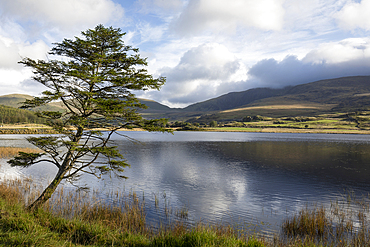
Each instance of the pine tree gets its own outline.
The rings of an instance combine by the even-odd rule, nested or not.
[[[160,89],[165,81],[163,77],[153,78],[143,66],[147,65],[146,59],[141,58],[136,48],[125,45],[122,38],[125,34],[119,29],[99,25],[93,29],[82,32],[82,38],[77,37],[73,40],[65,39],[60,43],[56,43],[49,54],[59,58],[47,61],[41,60],[35,61],[29,58],[24,58],[20,63],[32,68],[34,74],[33,79],[49,88],[41,96],[25,102],[22,107],[27,108],[42,106],[54,101],[62,101],[66,112],[46,111],[38,112],[37,115],[45,119],[47,124],[61,135],[57,136],[27,137],[28,141],[43,151],[39,154],[21,152],[13,159],[8,162],[13,166],[29,167],[40,162],[52,164],[58,168],[56,176],[39,197],[28,208],[33,211],[38,208],[49,199],[63,179],[73,183],[84,173],[92,174],[98,178],[107,173],[112,173],[121,178],[126,178],[121,174],[128,165],[115,146],[110,145],[110,137],[121,128],[130,128],[139,127],[148,131],[168,131],[161,127],[165,119],[153,120],[144,120],[136,110],[147,107],[140,103],[133,93],[136,90]]]

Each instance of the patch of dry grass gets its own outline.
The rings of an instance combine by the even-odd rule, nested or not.
[[[221,111],[220,113],[225,113],[239,111],[251,110],[270,109],[317,109],[320,107],[310,105],[296,104],[292,105],[270,105],[258,106],[254,106],[239,108]]]
[[[52,197],[44,206],[44,210],[52,212],[56,216],[69,219],[76,218],[85,222],[95,223],[104,225],[114,229],[119,229],[122,231],[135,233],[148,234],[149,230],[146,225],[144,207],[145,205],[145,201],[139,199],[135,192],[130,192],[128,195],[123,192],[118,192],[104,193],[104,199],[101,197],[103,194],[99,191],[94,191],[90,193],[85,191],[67,190],[62,187],[54,193]]]
[[[28,148],[10,147],[0,147],[0,159],[9,158],[10,158],[17,155],[20,152],[37,153],[38,153],[41,151],[37,149]]]

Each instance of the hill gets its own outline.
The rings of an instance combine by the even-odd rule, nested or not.
[[[338,109],[348,107],[353,108],[354,104],[360,107],[365,104],[369,105],[370,96],[366,94],[370,92],[370,76],[358,76],[356,77],[348,77],[325,80],[318,81],[295,86],[294,87],[290,86],[282,89],[258,88],[248,90],[240,92],[232,92],[213,99],[191,105],[183,109],[189,111],[219,111],[237,108],[244,106],[269,104],[268,102],[278,101],[283,102],[295,101],[308,102],[323,104],[338,104]]]
[[[10,94],[8,95],[4,95],[0,96],[0,105],[8,106],[11,107],[16,108],[20,107],[22,102],[23,102],[27,99],[31,99],[34,97],[29,95],[23,94]],[[52,102],[54,103],[50,103],[46,106],[38,107],[29,110],[35,111],[39,110],[46,111],[63,111],[63,109],[62,105],[58,102]]]
[[[212,120],[235,120],[240,119],[248,115],[260,115],[274,117],[293,116],[313,116],[328,113],[362,111],[370,109],[370,76],[355,76],[324,80],[288,87],[281,89],[260,88],[252,89],[241,92],[232,92],[213,99],[191,105],[185,108],[186,111],[194,111],[206,113],[191,120],[200,122]]]
[[[142,110],[142,112],[150,113],[151,112],[172,112],[180,110],[181,109],[175,108],[171,108],[167,106],[152,100],[145,99],[139,98],[139,101],[143,104],[144,104],[149,108],[147,109]]]
[[[144,116],[148,115],[150,118],[150,115],[156,115],[165,113],[174,112],[178,111],[178,109],[169,107],[159,103],[152,100],[144,99],[139,99],[140,102],[144,104],[149,107],[146,109],[140,109],[140,111]],[[27,99],[31,99],[34,97],[29,95],[23,94],[11,94],[5,95],[0,96],[0,105],[10,107],[15,110],[19,110],[13,108],[17,108],[22,105],[20,104]],[[37,111],[35,110],[56,111],[63,111],[63,105],[59,102],[53,102],[45,106],[35,108],[29,110]]]
[[[39,118],[31,111],[20,109],[2,105],[0,105],[0,125],[5,124],[26,123],[43,123],[44,121],[43,119]]]
[[[0,105],[3,105],[15,108],[17,108],[21,105],[18,103],[20,103],[26,100],[27,99],[32,99],[33,97],[29,95],[21,94],[8,94],[10,95],[6,95],[0,96]]]
[[[183,109],[185,111],[219,111],[236,108],[262,99],[267,98],[279,96],[284,94],[287,89],[256,88],[245,91],[239,92],[232,92],[206,101],[193,104]]]

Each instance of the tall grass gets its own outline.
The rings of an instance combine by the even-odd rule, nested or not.
[[[44,206],[44,210],[51,212],[56,216],[68,219],[77,219],[88,222],[102,224],[111,228],[136,233],[148,233],[146,226],[144,206],[145,202],[139,199],[136,193],[130,193],[126,195],[124,192],[114,192],[106,193],[104,199],[99,197],[101,193],[98,191],[94,191],[90,193],[82,191],[66,190],[62,187],[60,190],[56,191],[52,198]]]
[[[187,212],[184,208],[174,211],[179,218],[168,225],[164,224],[159,229],[155,229],[145,221],[145,197],[139,197],[133,190],[128,193],[111,192],[102,196],[99,191],[93,191],[89,193],[61,188],[53,196],[37,213],[30,213],[25,210],[25,206],[37,196],[39,188],[31,179],[0,181],[0,244],[12,246],[165,246],[284,246],[370,246],[370,197],[356,198],[354,193],[348,193],[339,200],[332,202],[329,206],[317,205],[306,206],[288,218],[282,223],[281,232],[272,238],[265,239],[260,236],[242,232],[230,225],[197,223],[191,225],[187,223]]]
[[[328,207],[314,205],[310,207],[307,206],[295,214],[284,221],[282,225],[282,232],[283,236],[287,242],[298,241],[304,243],[313,243],[318,245],[331,246],[370,246],[370,213],[369,209],[370,201],[370,197],[364,197],[357,199],[352,192],[333,203]]]
[[[265,246],[262,240],[258,240],[252,236],[240,236],[231,226],[196,224],[190,228],[181,217],[170,225],[164,225],[159,229],[154,229],[145,222],[145,198],[140,198],[132,191],[128,194],[113,192],[106,195],[103,199],[97,190],[90,193],[71,191],[67,189],[60,189],[43,207],[34,213],[30,213],[25,210],[25,206],[36,196],[39,189],[31,180],[2,180],[0,184],[0,245],[11,246],[125,246],[237,246],[261,247]],[[185,215],[185,210],[181,209],[179,214]]]

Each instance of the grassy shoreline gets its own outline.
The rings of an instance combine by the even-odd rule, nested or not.
[[[214,132],[247,132],[268,133],[301,133],[332,134],[370,134],[370,130],[363,130],[331,129],[305,129],[283,128],[251,128],[231,127],[220,127],[216,128],[204,128],[203,131]]]
[[[128,196],[112,193],[111,198],[116,203],[107,205],[93,198],[76,193],[63,193],[62,189],[54,196],[54,200],[49,202],[41,209],[33,213],[26,211],[25,206],[33,196],[29,181],[14,180],[5,182],[0,180],[0,246],[139,246],[143,247],[158,246],[226,246],[260,247],[266,246],[263,239],[250,236],[239,236],[235,230],[229,226],[198,224],[188,228],[181,219],[170,225],[156,230],[150,227],[145,221],[145,213],[143,209],[143,202],[134,192]]]
[[[38,192],[31,180],[14,180],[0,181],[0,246],[139,246],[143,247],[158,246],[201,247],[205,246],[276,247],[289,246],[293,247],[314,246],[369,246],[370,236],[370,218],[368,220],[370,196],[359,200],[349,194],[341,201],[334,202],[328,207],[315,205],[301,209],[282,222],[280,235],[267,237],[239,230],[230,225],[225,225],[198,223],[189,226],[183,218],[176,220],[171,224],[154,229],[145,221],[145,199],[137,196],[133,191],[128,194],[108,193],[109,202],[103,202],[98,198],[92,196],[87,196],[81,192],[58,190],[54,197],[42,208],[35,212],[28,212],[25,208]],[[347,206],[350,204],[354,205],[358,210]]]

